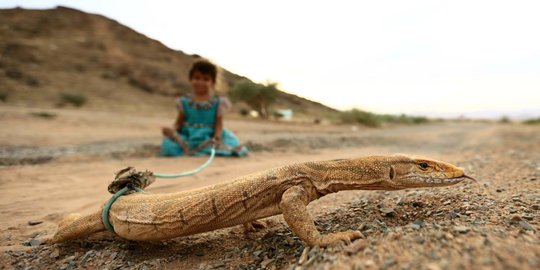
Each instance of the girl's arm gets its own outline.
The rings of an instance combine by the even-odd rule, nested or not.
[[[227,98],[223,97],[219,97],[220,101],[216,115],[216,120],[214,128],[214,136],[213,138],[218,144],[221,140],[222,133],[223,127],[223,116],[227,110],[231,107],[230,101]]]
[[[223,116],[222,114],[218,114],[216,117],[214,135],[213,139],[218,143],[221,141],[221,137],[223,128]]]
[[[179,111],[175,122],[173,127],[175,131],[179,131],[183,125],[184,119],[184,115],[183,111]]]

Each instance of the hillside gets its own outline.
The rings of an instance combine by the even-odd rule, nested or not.
[[[190,55],[168,48],[159,42],[149,38],[115,21],[99,15],[89,14],[71,8],[60,7],[48,10],[5,9],[0,11],[0,82],[0,98],[8,104],[38,107],[48,107],[61,106],[61,93],[67,93],[86,96],[87,101],[84,106],[91,109],[151,113],[170,110],[174,96],[188,93],[190,89],[186,74],[197,55]],[[336,110],[318,103],[280,91],[276,108],[292,108],[298,113],[317,117],[321,117]],[[236,81],[246,78],[221,68],[221,76],[218,80],[218,90],[225,95]]]

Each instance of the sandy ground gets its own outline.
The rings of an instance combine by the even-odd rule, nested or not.
[[[158,172],[186,171],[204,162],[204,158],[159,158],[155,151],[160,142],[159,127],[171,123],[168,115],[141,115],[75,110],[45,110],[56,117],[48,118],[34,115],[42,110],[8,107],[0,107],[0,159],[7,160],[0,168],[0,265],[5,268],[65,269],[88,268],[112,269],[125,268],[143,269],[164,268],[197,269],[290,269],[294,268],[353,269],[539,269],[540,262],[540,127],[515,124],[465,123],[437,123],[415,126],[400,126],[377,129],[355,128],[348,126],[315,125],[237,120],[227,121],[225,125],[256,150],[245,158],[217,158],[210,167],[197,175],[179,180],[159,180],[146,190],[156,193],[181,191],[231,180],[244,174],[301,161],[356,157],[364,155],[400,153],[417,154],[447,161],[464,167],[468,173],[481,180],[481,184],[464,183],[453,187],[437,189],[421,189],[392,192],[374,191],[354,191],[332,194],[310,204],[309,208],[322,232],[328,232],[351,229],[361,230],[367,237],[348,246],[309,250],[308,260],[298,263],[304,247],[279,216],[266,219],[269,228],[247,235],[238,227],[156,243],[142,243],[127,241],[106,233],[60,245],[46,245],[40,242],[54,233],[57,223],[64,215],[74,212],[85,214],[93,212],[110,197],[105,189],[116,171],[129,165]],[[129,148],[151,145],[144,151],[126,155],[123,147],[113,154],[107,150],[125,142]],[[53,154],[52,158],[33,158]]]

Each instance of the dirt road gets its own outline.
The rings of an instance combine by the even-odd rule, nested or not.
[[[38,155],[57,153],[54,157],[40,161],[0,167],[0,265],[9,268],[107,268],[111,269],[127,267],[137,269],[161,268],[204,269],[311,268],[350,269],[539,269],[540,262],[540,127],[515,124],[471,123],[437,123],[415,126],[401,126],[378,129],[353,128],[342,126],[258,122],[239,120],[227,121],[226,126],[234,131],[255,150],[248,158],[218,158],[209,168],[195,176],[178,180],[159,180],[146,190],[155,193],[180,191],[231,180],[245,174],[295,162],[394,153],[418,154],[454,163],[465,168],[467,172],[481,180],[479,185],[465,183],[449,188],[412,190],[392,192],[372,191],[355,191],[332,194],[312,203],[309,208],[321,230],[327,232],[351,229],[361,230],[367,237],[348,246],[309,250],[309,259],[297,266],[303,246],[279,216],[266,219],[269,228],[247,235],[238,227],[161,242],[141,243],[122,240],[108,233],[103,233],[61,245],[40,245],[40,240],[54,233],[58,221],[66,214],[73,212],[85,214],[93,212],[109,197],[106,188],[115,171],[128,165],[160,172],[187,171],[204,162],[204,158],[158,158],[154,151],[159,143],[159,127],[169,122],[165,116],[141,116],[112,113],[58,110],[51,111],[57,116],[50,118],[36,116],[35,110],[1,107],[0,122],[5,128],[0,133],[1,157],[14,161]],[[131,143],[127,148],[151,145],[145,152],[132,155],[77,151],[83,146],[92,149],[92,145],[107,145],[106,149],[127,141]],[[72,150],[58,153],[53,150],[67,148]]]

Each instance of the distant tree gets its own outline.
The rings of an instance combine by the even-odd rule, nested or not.
[[[240,101],[244,102],[254,110],[258,112],[261,117],[266,118],[270,117],[270,107],[276,100],[278,91],[276,83],[267,83],[266,85],[260,84],[255,83],[248,80],[242,80],[237,82],[229,92],[229,95],[233,101]]]

